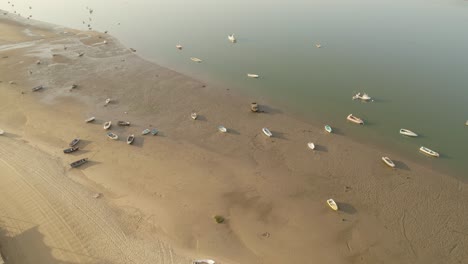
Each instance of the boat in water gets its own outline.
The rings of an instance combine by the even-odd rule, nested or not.
[[[227,132],[227,128],[221,125],[222,126],[218,126],[218,130],[222,133],[226,133]]]
[[[118,121],[118,126],[130,126],[130,122],[124,121]]]
[[[321,44],[317,44],[315,45],[317,48],[321,48]]]
[[[72,147],[65,149],[62,151],[66,154],[68,154],[76,151],[79,150],[79,147]]]
[[[419,150],[423,153],[433,157],[437,157],[441,156],[437,152],[423,146],[421,146]]]
[[[413,137],[417,137],[418,135],[412,131],[407,129],[402,129],[404,128],[400,129],[399,133],[403,135]]]
[[[259,75],[255,74],[248,73],[247,76],[250,78],[259,78]]]
[[[78,167],[86,163],[87,161],[88,163],[88,158],[84,158],[82,159],[81,159],[71,163],[70,164],[71,167],[74,168]]]
[[[234,34],[230,34],[232,35],[228,35],[228,40],[232,43],[236,43],[237,41],[235,37],[234,38]]]
[[[33,87],[32,90],[34,92],[36,92],[43,89],[44,88],[43,85],[38,85],[40,86]]]
[[[468,119],[465,123],[466,126],[468,126]]]
[[[210,259],[201,259],[199,260],[195,260],[191,263],[194,264],[215,264],[215,261]]]
[[[110,139],[115,140],[119,139],[118,138],[118,135],[115,134],[111,132],[108,132],[107,135]]]
[[[272,132],[267,128],[262,128],[262,131],[266,136],[271,137],[273,136]]]
[[[307,143],[308,148],[312,150],[316,149],[315,148],[315,144],[311,142]]]
[[[150,133],[152,131],[150,129],[146,129],[142,131],[142,135],[146,135]]]
[[[182,50],[183,48],[183,46],[179,44],[177,46],[176,44],[176,48],[179,50]]]
[[[335,211],[339,210],[338,209],[338,206],[334,200],[333,199],[329,199],[326,201],[329,206]]]
[[[348,120],[354,123],[362,125],[364,124],[364,121],[361,119],[357,117],[352,115],[353,114],[349,114],[347,117],[347,121]]]
[[[332,133],[332,129],[331,126],[327,125],[326,124],[324,128],[326,132],[331,133]]]
[[[198,118],[198,114],[196,112],[192,112],[191,114],[191,118],[194,120],[196,120]]]
[[[104,123],[103,128],[106,130],[110,128],[112,124],[112,122],[110,121],[108,121]]]
[[[202,60],[198,58],[194,57],[191,57],[190,59],[195,62],[199,63],[203,61]]]
[[[360,92],[358,93],[351,98],[354,100],[358,99],[364,101],[369,101],[373,99],[366,93],[363,93],[362,96]]]
[[[78,144],[80,140],[79,138],[76,138],[72,140],[69,144],[70,147],[72,147]]]
[[[393,168],[395,168],[395,165],[393,161],[388,157],[382,157],[382,161],[390,167]]]
[[[95,119],[95,117],[90,117],[84,121],[87,123],[89,123],[94,121]]]
[[[128,145],[129,143],[129,145],[132,144],[134,141],[135,137],[133,134],[128,136],[126,141]]]

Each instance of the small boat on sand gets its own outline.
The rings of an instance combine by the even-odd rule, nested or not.
[[[34,92],[38,91],[44,88],[43,85],[38,85],[40,86],[33,87],[32,90]]]
[[[338,206],[334,200],[333,199],[329,199],[326,201],[329,206],[334,210],[336,211],[338,210]]]
[[[386,164],[392,168],[395,168],[395,164],[394,163],[390,158],[386,157],[382,157],[382,161]]]
[[[127,144],[130,144],[128,145],[132,144],[134,141],[135,137],[132,133],[132,135],[129,135],[127,138],[127,142],[126,140]]]
[[[115,134],[111,132],[108,132],[107,135],[110,139],[115,140],[119,139],[117,138],[119,137]]]
[[[196,120],[198,116],[196,112],[192,112],[191,114],[191,118],[194,120]]]
[[[360,92],[358,93],[351,98],[354,100],[359,99],[363,101],[370,101],[372,99],[367,93],[363,93],[362,96]]]
[[[142,131],[142,135],[146,135],[150,133],[152,131],[150,129],[146,129]]]
[[[404,128],[400,129],[399,133],[403,135],[413,137],[417,137],[418,135],[412,131],[407,129],[402,129]]]
[[[202,60],[198,58],[194,57],[191,57],[190,59],[195,62],[199,63],[203,61]]]
[[[210,259],[201,259],[199,260],[195,260],[191,263],[194,264],[215,264],[215,261]]]
[[[82,159],[81,159],[71,163],[70,164],[71,167],[74,168],[78,167],[86,163],[87,161],[88,163],[88,158],[84,158]]]
[[[3,135],[5,133],[3,129],[2,131],[0,128],[0,135]]]
[[[66,154],[68,154],[76,151],[79,150],[79,147],[72,147],[65,149],[62,151]]]
[[[327,133],[332,133],[332,129],[331,126],[327,125],[325,125],[324,130],[325,128],[325,131],[329,132]]]
[[[93,122],[95,119],[94,115],[93,117],[90,117],[84,121],[87,123]]]
[[[176,44],[176,48],[179,50],[182,50],[183,48],[183,46],[179,44],[177,46]]]
[[[151,133],[153,136],[157,135],[159,131],[155,128],[154,127],[151,131]]]
[[[259,75],[255,74],[248,73],[247,76],[251,78],[259,78]]]
[[[315,144],[311,142],[310,142],[308,143],[307,144],[308,148],[310,148],[312,150],[316,149],[315,148]]]
[[[78,144],[80,140],[79,138],[76,138],[72,140],[69,144],[70,147],[72,147]]]
[[[227,128],[223,126],[218,126],[218,130],[222,133],[226,133],[227,132]]]
[[[236,39],[234,36],[234,34],[230,34],[232,35],[228,35],[228,40],[232,43],[236,43],[237,40]]]
[[[267,128],[262,128],[262,131],[266,136],[271,137],[273,136],[272,132]]]
[[[259,107],[257,103],[256,102],[252,102],[251,105],[250,109],[251,109],[252,112],[257,112],[259,111]]]
[[[429,156],[438,157],[440,156],[439,153],[436,152],[430,149],[423,146],[421,146],[419,150],[423,153],[429,155]]]
[[[109,99],[108,97],[105,101],[105,105],[108,105],[111,101],[110,97]]]
[[[349,114],[347,117],[347,121],[348,120],[354,123],[362,125],[364,124],[364,121],[361,119],[357,117],[352,115],[353,114]]]
[[[118,126],[130,126],[130,122],[124,121],[118,121]]]
[[[110,128],[112,124],[112,122],[110,121],[108,121],[104,123],[103,128],[106,130]]]

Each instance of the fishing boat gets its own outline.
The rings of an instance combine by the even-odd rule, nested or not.
[[[199,63],[203,61],[202,60],[198,58],[194,57],[191,57],[190,59],[195,62]]]
[[[112,122],[110,121],[108,121],[104,123],[103,128],[106,130],[110,128],[112,124]]]
[[[402,129],[404,128],[400,129],[399,133],[403,135],[413,137],[417,137],[418,135],[412,131],[411,131],[407,129]]]
[[[111,101],[110,97],[109,99],[108,97],[105,101],[105,105],[108,105]]]
[[[429,156],[438,157],[440,156],[439,153],[436,152],[430,149],[423,146],[421,146],[419,150],[423,153],[429,155]]]
[[[329,206],[334,210],[336,211],[338,210],[338,206],[334,200],[333,199],[329,199],[326,201]]]
[[[218,126],[218,130],[222,133],[226,133],[227,132],[227,128],[223,126]]]
[[[251,107],[250,108],[252,112],[258,112],[259,108],[257,103],[256,102],[252,102],[251,105]]]
[[[76,138],[72,140],[69,144],[70,147],[72,147],[78,144],[80,140],[79,138]]]
[[[79,150],[79,147],[72,147],[65,149],[62,151],[66,154],[68,154],[76,151]]]
[[[119,139],[117,138],[119,137],[115,134],[111,132],[108,132],[107,135],[110,139],[115,140]]]
[[[247,76],[251,78],[259,78],[259,75],[255,74],[252,74],[248,73]]]
[[[312,150],[316,149],[315,148],[315,144],[311,142],[310,142],[308,143],[307,144],[308,148],[310,148]]]
[[[130,144],[128,145],[132,144],[134,141],[135,137],[132,133],[132,135],[129,135],[127,138],[127,142],[126,140],[127,144]]]
[[[325,128],[325,131],[329,132],[327,133],[332,133],[332,129],[331,126],[327,125],[325,125],[324,130]]]
[[[390,158],[386,157],[382,157],[382,161],[386,164],[392,168],[395,168],[395,164],[394,163]]]
[[[124,121],[118,121],[118,126],[130,126],[130,122]]]
[[[183,46],[179,44],[177,46],[176,44],[176,48],[179,50],[182,50]]]
[[[236,43],[236,37],[235,39],[234,34],[230,35],[228,35],[228,40],[232,43]]]
[[[90,117],[84,121],[87,123],[93,122],[95,119],[94,115],[93,117]]]
[[[210,259],[201,259],[199,260],[195,260],[191,263],[194,264],[215,264],[215,261]]]
[[[34,92],[38,91],[44,88],[43,85],[38,85],[40,86],[33,87],[32,90]]]
[[[152,131],[150,129],[146,129],[142,131],[142,135],[146,135],[150,133]]]
[[[266,136],[271,137],[273,136],[272,132],[267,128],[262,128],[262,131]]]
[[[362,96],[360,92],[358,93],[351,98],[354,100],[359,99],[363,101],[370,101],[372,99],[367,93],[363,93]]]
[[[194,120],[196,120],[198,116],[196,112],[192,112],[191,114],[191,118]]]
[[[71,167],[74,168],[78,167],[86,163],[87,161],[88,163],[88,158],[84,158],[82,159],[81,159],[71,163],[70,164]]]
[[[154,127],[151,131],[151,133],[153,136],[157,135],[159,131],[155,128]]]
[[[361,119],[352,115],[353,114],[349,114],[347,117],[347,121],[348,120],[354,123],[362,125],[364,124],[364,121]]]

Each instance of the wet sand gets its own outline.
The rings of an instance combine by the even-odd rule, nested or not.
[[[354,142],[340,131],[340,127],[352,126],[344,120],[335,129],[336,133],[328,134],[320,127],[312,126],[265,102],[239,95],[222,87],[214,87],[144,60],[109,35],[97,32],[84,32],[2,15],[0,21],[0,126],[7,133],[0,138],[0,249],[7,263],[188,263],[195,258],[211,258],[223,263],[462,263],[468,258],[468,202],[468,183],[402,159],[398,155]],[[62,151],[75,136],[81,138],[80,151],[65,156]],[[118,142],[108,139],[101,125],[110,119],[114,124],[110,130],[120,136]],[[88,156],[90,162],[77,169],[71,169],[68,163]],[[265,112],[256,114],[249,112],[250,101],[257,101]],[[161,131],[158,136],[141,136],[141,130],[155,127]],[[379,159],[389,155],[398,167],[391,170]],[[341,209],[335,213],[324,202],[333,197]],[[134,145],[128,146],[124,140],[130,133],[137,136]],[[261,127],[268,127],[275,136],[269,139],[261,133]],[[131,121],[131,127],[116,127],[117,120]],[[216,225],[213,215],[223,215],[227,221]],[[215,129],[219,124],[228,127],[228,133],[222,134]],[[308,150],[306,143],[312,140],[317,146],[316,151]],[[190,118],[191,111],[197,111],[201,117],[195,121]],[[32,92],[31,87],[44,84],[44,90]],[[96,122],[85,124],[83,120],[96,115]],[[113,100],[108,106],[103,105],[107,97]],[[102,198],[93,198],[94,193],[102,193]]]

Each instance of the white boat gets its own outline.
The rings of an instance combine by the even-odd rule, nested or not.
[[[112,122],[110,121],[106,122],[105,122],[103,126],[104,129],[106,130],[110,128],[112,124]]]
[[[324,130],[325,128],[325,131],[329,132],[327,133],[332,133],[332,129],[331,126],[327,125],[325,125]]]
[[[317,48],[321,48],[321,44],[317,44],[315,45]]]
[[[468,126],[468,119],[465,123],[466,126]]]
[[[395,167],[395,165],[391,159],[387,157],[382,157],[382,161],[388,165],[389,166],[393,168]]]
[[[110,97],[109,99],[108,97],[105,101],[105,105],[108,105],[111,101]]]
[[[272,132],[267,128],[262,128],[262,131],[266,136],[271,137],[273,136]]]
[[[362,96],[360,92],[358,93],[351,98],[354,100],[359,99],[363,101],[370,101],[372,99],[367,93],[363,93]]]
[[[218,126],[218,130],[223,133],[226,133],[227,132],[227,128],[223,126]]]
[[[252,74],[248,73],[247,76],[251,78],[259,78],[259,75],[255,74]]]
[[[313,151],[315,148],[315,144],[311,142],[307,143],[308,148],[312,149]]]
[[[438,157],[440,156],[439,153],[436,152],[430,149],[423,146],[421,146],[419,150],[423,153],[434,157]]]
[[[215,264],[215,261],[210,259],[201,259],[199,260],[195,260],[191,263],[196,264]]]
[[[3,135],[5,133],[3,129],[2,131],[0,128],[0,135]]]
[[[91,117],[85,120],[86,123],[93,122],[95,119],[95,117]]]
[[[329,199],[326,201],[329,206],[334,210],[336,211],[338,210],[338,206],[334,200],[333,199]]]
[[[117,138],[119,137],[115,134],[111,132],[108,132],[107,135],[110,139],[115,140],[119,139]]]
[[[136,137],[132,134],[133,135],[129,135],[127,138],[127,144],[129,144],[129,145],[133,143],[135,138]]]
[[[196,120],[198,116],[196,112],[192,112],[194,113],[191,113],[191,118],[194,120]]]
[[[412,131],[408,130],[409,129],[405,129],[401,128],[399,132],[400,134],[412,137],[417,137],[418,135]]]
[[[198,58],[194,57],[191,57],[190,59],[195,62],[199,63],[203,61],[202,60]]]
[[[364,123],[365,122],[361,119],[352,115],[353,114],[349,114],[347,117],[347,121],[348,120],[357,124],[359,124],[363,125]]]
[[[182,50],[183,46],[179,44],[175,46],[177,47],[176,48],[180,50]]]
[[[232,35],[228,35],[228,40],[232,43],[236,43],[236,40],[233,33]]]
[[[150,133],[152,131],[150,129],[146,129],[142,131],[142,135],[146,135]]]

